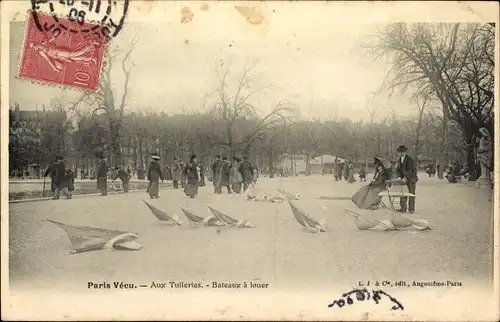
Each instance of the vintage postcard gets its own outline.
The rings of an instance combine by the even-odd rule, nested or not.
[[[499,321],[498,208],[498,117],[499,4],[495,2],[412,2],[240,1],[14,0],[1,2],[1,179],[2,320],[301,320],[334,321],[348,320]]]

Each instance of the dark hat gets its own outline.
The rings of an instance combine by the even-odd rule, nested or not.
[[[408,150],[405,145],[401,145],[397,148],[397,152],[406,152]]]
[[[174,155],[173,160],[177,160],[177,156],[176,158]]]
[[[223,160],[227,160],[228,159],[227,156],[223,156],[222,159]]]
[[[221,156],[219,155],[214,156],[217,158],[221,158]]]
[[[190,159],[191,161],[195,159],[196,158],[198,157],[194,154],[190,156]]]

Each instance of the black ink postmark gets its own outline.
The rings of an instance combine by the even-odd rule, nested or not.
[[[129,4],[129,0],[30,0],[31,4],[31,11],[36,27],[41,31],[45,32],[49,31],[54,35],[59,35],[61,31],[72,33],[82,33],[95,36],[96,35],[100,38],[110,39],[117,36],[123,27],[128,12]],[[51,15],[53,21],[49,23],[46,22],[42,23],[39,15]],[[93,27],[88,27],[90,23]]]
[[[348,306],[352,305],[357,302],[372,301],[376,303],[374,304],[379,304],[384,297],[390,300],[392,303],[391,311],[400,310],[404,310],[404,306],[395,298],[382,290],[368,290],[366,287],[361,289],[354,289],[350,291],[345,293],[338,299],[327,305],[331,308],[335,307],[342,308],[347,305]]]

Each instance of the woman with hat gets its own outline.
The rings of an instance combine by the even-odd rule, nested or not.
[[[159,163],[160,158],[157,154],[153,154],[151,162],[148,171],[148,176],[149,185],[147,191],[149,194],[151,199],[158,198],[159,198],[159,182],[160,178],[163,182],[164,178]]]
[[[184,190],[185,194],[191,198],[193,198],[197,195],[200,178],[198,170],[197,157],[196,155],[192,155],[184,170],[184,174],[187,179],[187,183]]]
[[[361,188],[355,193],[351,199],[359,208],[364,209],[377,209],[380,203],[381,199],[378,194],[386,189],[386,181],[390,179],[386,167],[384,160],[378,157],[374,157],[375,174],[371,182],[367,185]]]

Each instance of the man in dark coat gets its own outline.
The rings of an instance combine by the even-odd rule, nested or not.
[[[97,186],[100,191],[102,196],[107,196],[107,182],[108,166],[104,154],[101,154],[97,172]]]
[[[159,164],[160,157],[158,155],[154,154],[151,161],[150,165],[148,169],[148,181],[150,181],[147,191],[149,194],[151,199],[158,198],[159,198],[159,182],[160,178],[164,182],[164,177]]]
[[[55,175],[54,180],[55,186],[55,190],[53,199],[57,200],[60,196],[60,191],[63,190],[63,192],[67,197],[69,194],[68,190],[67,192],[66,179],[66,172],[65,163],[63,157],[59,157],[55,160],[57,160],[55,164]]]
[[[217,155],[215,161],[212,166],[212,179],[214,186],[214,193],[219,194],[221,193],[221,186],[222,166],[222,161],[220,155]]]
[[[243,179],[243,191],[247,190],[250,184],[252,184],[253,180],[253,168],[249,161],[248,160],[247,156],[243,156],[243,160],[240,164],[240,171],[242,175]]]
[[[49,175],[50,175],[51,181],[51,190],[52,194],[54,194],[56,186],[55,184],[56,168],[56,163],[59,162],[59,157],[55,157],[54,161],[47,169],[44,174],[44,177],[46,177]]]
[[[124,193],[128,193],[129,189],[129,185],[130,177],[129,173],[123,169],[118,168],[120,167],[115,167],[115,175],[113,179],[114,182],[117,178],[120,178],[122,182],[123,191]]]
[[[416,184],[418,180],[416,165],[414,161],[410,156],[406,154],[407,149],[404,145],[400,145],[397,150],[399,156],[397,170],[397,176],[405,181],[407,186],[410,193],[415,194],[416,190]],[[401,197],[400,200],[401,209],[398,211],[402,212],[406,212],[407,210],[412,214],[415,210],[415,197],[409,197],[409,202],[407,197]],[[408,201],[408,207],[406,206]]]

